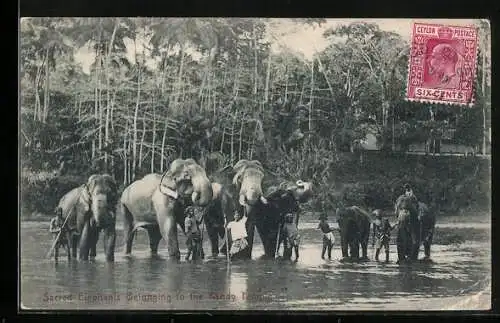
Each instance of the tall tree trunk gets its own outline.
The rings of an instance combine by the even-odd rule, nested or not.
[[[106,78],[106,111],[105,128],[105,132],[104,136],[105,146],[109,146],[109,129],[111,112],[111,108],[112,102],[111,104],[110,90],[111,92],[109,67],[111,59],[112,49],[114,45],[114,41],[118,27],[119,22],[119,18],[116,18],[114,27],[110,41],[108,46],[108,50],[106,58],[105,70]],[[104,153],[104,166],[107,173],[108,170],[108,149],[106,149]]]
[[[143,125],[142,134],[139,151],[139,155],[138,166],[139,170],[143,170],[142,169],[143,149],[145,137],[146,129],[146,119],[144,116],[143,121]]]
[[[156,136],[156,108],[154,104],[153,105],[153,125],[152,132],[153,130],[151,157],[151,165],[150,170],[152,174],[154,171],[155,152]]]
[[[48,58],[49,54],[49,48],[46,49],[46,54],[45,75],[45,79],[44,98],[43,119],[41,120],[45,123],[47,119],[49,106],[49,99],[50,95],[49,91],[50,87],[50,71]]]
[[[162,173],[164,172],[165,154],[165,145],[167,130],[168,126],[168,122],[166,118],[164,120],[164,128],[162,140],[161,150],[161,154],[160,169]]]
[[[265,86],[264,98],[264,102],[267,103],[269,99],[269,91],[271,66],[272,55],[270,52],[267,61],[266,77]]]
[[[225,138],[225,128],[223,125],[222,130],[223,131],[222,134],[220,149],[220,152],[223,153],[224,142]]]
[[[239,134],[239,147],[238,156],[238,160],[241,160],[242,146],[243,131],[244,123],[243,119],[241,119],[241,124]]]
[[[255,28],[255,23],[253,23],[252,30],[253,41],[254,49],[254,84],[253,91],[254,99],[256,99],[257,92],[258,88],[258,60],[257,41],[256,37],[257,39]]]
[[[128,145],[127,140],[129,136],[129,122],[127,117],[126,119],[123,140],[123,153],[124,159],[123,157],[124,165],[123,182],[124,186],[128,184],[128,172],[129,174],[128,165],[129,156],[128,151]]]
[[[309,135],[308,135],[310,138],[311,134],[312,123],[311,121],[313,104],[314,96],[313,98],[314,82],[314,59],[311,66],[311,81],[310,100],[309,104],[308,121],[308,127]]]
[[[236,112],[237,114],[236,110],[233,115],[232,125],[231,130],[231,137],[230,148],[231,164],[234,164],[235,162],[234,157],[234,135],[236,119]]]
[[[138,73],[137,89],[136,102],[133,125],[133,133],[132,154],[132,173],[134,177],[136,173],[137,149],[137,122],[139,110],[140,103],[141,87],[141,69],[139,66]]]
[[[177,106],[177,104],[181,95],[182,91],[182,79],[184,64],[184,51],[182,46],[181,45],[180,56],[180,65],[174,94],[174,106]]]

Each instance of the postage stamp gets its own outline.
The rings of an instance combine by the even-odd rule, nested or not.
[[[478,39],[477,28],[464,26],[454,26],[420,23],[414,23],[411,44],[411,51],[409,65],[407,91],[407,99],[411,101],[464,105],[472,105],[474,101],[474,85],[476,74],[477,63]]]

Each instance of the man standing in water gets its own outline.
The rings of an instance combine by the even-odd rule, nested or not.
[[[328,259],[331,260],[331,253],[333,245],[335,241],[334,234],[333,236],[333,231],[330,227],[327,221],[327,216],[324,214],[322,214],[319,219],[320,221],[318,228],[322,231],[323,235],[323,247],[322,251],[321,258],[324,259],[325,253],[328,248]]]
[[[199,251],[199,256],[203,259],[203,253],[201,243],[201,236],[199,228],[200,221],[197,220],[195,216],[195,208],[191,206],[186,208],[185,229],[185,233],[187,237],[187,241],[186,241],[188,252],[187,250],[186,261],[190,258],[192,251],[193,253],[193,257],[195,257],[194,251],[195,252]]]
[[[56,210],[56,216],[51,219],[49,227],[49,231],[52,233],[55,244],[54,247],[54,252],[55,262],[58,263],[59,247],[66,247],[68,258],[70,255],[69,244],[66,237],[65,232],[65,228],[63,228],[64,221],[62,213],[62,209],[58,208]]]
[[[234,214],[234,221],[229,222],[227,225],[228,232],[230,235],[230,242],[229,242],[231,246],[230,251],[230,256],[232,257],[242,251],[248,247],[247,234],[246,225],[247,217],[245,216],[242,217],[237,210]]]
[[[382,211],[378,209],[372,212],[375,216],[375,220],[373,226],[373,233],[372,248],[374,245],[376,249],[375,254],[375,260],[378,261],[380,252],[383,246],[385,250],[386,258],[385,263],[389,262],[389,247],[391,232],[394,228],[390,224],[389,220],[386,218],[382,218]]]

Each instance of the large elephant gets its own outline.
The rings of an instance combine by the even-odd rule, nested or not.
[[[367,212],[359,207],[355,206],[349,207],[341,207],[336,209],[336,215],[341,238],[341,247],[343,260],[349,257],[353,259],[359,259],[359,249],[360,243],[362,250],[362,260],[368,260],[368,244],[370,232],[371,218]]]
[[[66,221],[65,231],[68,235],[68,242],[70,246],[72,257],[76,258],[77,248],[77,244],[79,247],[79,259],[84,260],[88,260],[89,256],[92,258],[96,256],[96,248],[100,231],[104,231],[104,235],[103,239],[105,255],[107,261],[114,261],[114,255],[116,236],[115,224],[116,222],[115,209],[118,196],[118,192],[116,183],[112,176],[105,174],[91,175],[86,183],[70,191],[62,197],[56,209],[57,212],[61,212],[65,218],[69,217]]]
[[[213,202],[208,205],[205,221],[208,236],[211,242],[212,256],[217,256],[219,252],[219,239],[223,239],[225,234],[224,223],[233,220],[235,211],[246,214],[248,218],[246,225],[249,246],[246,250],[239,254],[241,258],[251,258],[251,254],[253,247],[253,240],[255,228],[255,216],[260,205],[267,203],[263,195],[262,185],[265,174],[263,166],[259,161],[242,159],[236,163],[233,167],[226,167],[221,171],[214,175],[212,186],[214,194]],[[224,243],[220,251],[224,253],[227,251]]]
[[[423,259],[430,259],[430,248],[432,243],[434,232],[436,220],[435,213],[431,212],[426,204],[422,202],[418,202],[418,212],[419,216],[418,216],[420,224],[420,239],[423,244],[424,248],[424,252],[425,258]]]
[[[420,244],[421,237],[420,234],[420,223],[418,217],[418,203],[413,196],[402,195],[397,199],[395,208],[398,219],[397,226],[398,226],[397,233],[397,241],[398,263],[405,260],[417,260]]]
[[[186,206],[191,205],[205,207],[212,201],[213,193],[211,184],[204,169],[192,159],[177,159],[172,162],[168,171],[162,175],[156,174],[149,174],[129,185],[123,192],[118,207],[123,216],[126,247],[125,254],[130,255],[132,248],[133,238],[138,228],[142,227],[147,230],[150,242],[150,248],[153,255],[157,255],[159,243],[162,237],[166,240],[169,257],[180,259],[180,255],[177,230],[178,223],[184,232],[184,211]]]
[[[290,259],[292,254],[291,249],[287,244],[285,235],[283,230],[278,230],[284,221],[284,216],[290,213],[294,215],[294,222],[298,227],[300,210],[300,204],[308,201],[312,196],[312,183],[299,180],[296,182],[283,182],[277,190],[273,187],[269,189],[269,193],[266,196],[267,204],[260,204],[258,212],[258,218],[256,222],[257,231],[262,240],[266,258],[274,258],[276,252],[276,248],[283,241],[284,247],[283,259]],[[280,241],[277,245],[278,231],[280,231],[279,237]]]

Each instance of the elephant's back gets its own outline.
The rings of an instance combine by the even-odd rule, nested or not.
[[[147,218],[154,217],[155,214],[152,202],[152,198],[153,194],[160,184],[161,179],[161,175],[153,173],[145,176],[141,179],[130,184],[123,192],[120,200],[122,204],[126,206],[129,211],[137,218]]]

